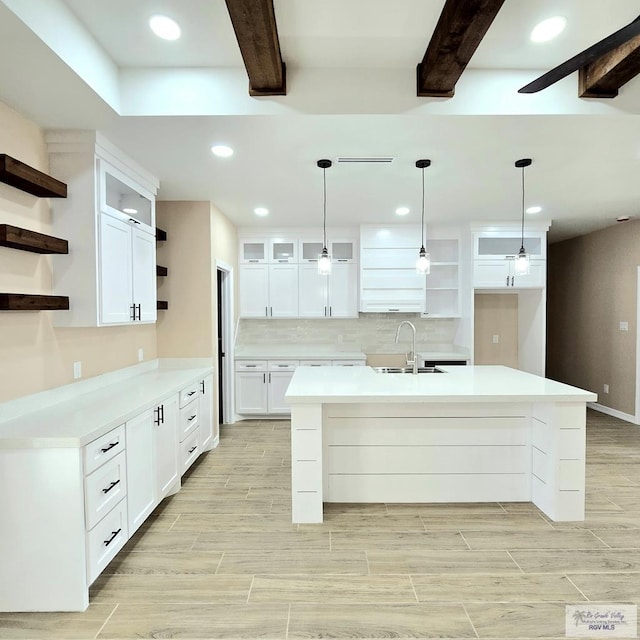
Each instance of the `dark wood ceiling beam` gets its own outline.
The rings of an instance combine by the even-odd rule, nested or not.
[[[256,96],[286,95],[286,70],[281,55],[274,9],[273,0],[225,0],[249,79],[249,95]]]
[[[446,0],[445,4],[422,61],[417,68],[417,96],[422,97],[453,97],[456,83],[460,77],[503,4],[505,0]]]
[[[579,96],[587,98],[613,98],[617,96],[620,88],[640,73],[640,36],[636,36],[627,42],[587,65],[579,70]]]

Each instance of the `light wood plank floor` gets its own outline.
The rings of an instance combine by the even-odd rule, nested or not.
[[[290,521],[290,444],[288,421],[251,421],[223,427],[219,448],[204,456],[190,471],[179,494],[164,501],[91,588],[91,604],[87,612],[71,614],[0,614],[0,638],[22,639],[245,638],[289,640],[316,638],[564,638],[564,605],[585,602],[640,603],[640,428],[594,412],[588,412],[587,521],[553,524],[531,504],[405,505],[326,505],[323,525],[293,525]]]

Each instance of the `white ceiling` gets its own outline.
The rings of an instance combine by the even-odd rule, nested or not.
[[[419,222],[421,185],[415,161],[426,156],[434,162],[426,174],[427,221],[518,220],[520,215],[520,173],[512,165],[517,158],[530,157],[535,161],[527,171],[527,202],[545,208],[539,216],[552,221],[551,237],[558,240],[615,223],[617,215],[640,216],[640,78],[631,81],[614,101],[577,99],[577,73],[537,96],[520,96],[516,88],[636,18],[640,7],[632,0],[507,0],[457,86],[455,98],[444,100],[415,98],[415,67],[422,57],[445,0],[274,0],[281,46],[288,73],[288,97],[249,99],[242,61],[223,0],[0,0],[0,98],[48,128],[97,128],[161,180],[160,198],[210,200],[239,226],[318,226],[322,213],[322,174],[315,161],[342,155],[394,155],[392,165],[339,165],[327,170],[328,223],[342,226],[368,222]],[[529,31],[539,19],[558,14],[568,17],[568,30],[555,42],[537,46],[528,41]],[[178,42],[162,42],[149,33],[146,20],[153,13],[166,13],[180,22],[184,34]],[[224,160],[211,156],[209,146],[221,141],[235,148],[234,157]],[[270,208],[269,218],[259,219],[251,212],[256,205]],[[402,220],[392,213],[401,204],[412,209]]]

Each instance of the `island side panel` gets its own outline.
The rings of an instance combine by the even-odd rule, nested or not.
[[[291,452],[292,474],[292,523],[322,523],[323,519],[322,423],[323,408],[321,403],[308,405],[293,405],[291,413]]]
[[[586,422],[586,406],[584,402],[576,403],[542,403],[534,405],[532,429],[532,502],[554,521],[583,521],[585,517]]]
[[[328,477],[325,502],[488,502],[531,501],[530,406],[514,403],[416,404],[370,403],[329,405],[325,409],[325,472]]]

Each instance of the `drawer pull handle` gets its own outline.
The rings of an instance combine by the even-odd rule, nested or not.
[[[258,366],[254,364],[247,364],[243,366],[245,366],[245,368],[255,368]]]
[[[197,416],[197,414],[195,414],[193,415],[188,418],[188,422],[190,422],[196,418]]]
[[[115,447],[119,444],[119,440],[118,442],[112,443],[111,443],[105,448],[103,448],[101,449],[102,453],[106,453],[107,452],[111,449]]]
[[[112,536],[107,540],[104,541],[104,545],[107,546],[115,539],[122,530],[121,528],[116,531],[114,531],[112,532]]]
[[[117,481],[113,481],[111,482],[109,487],[102,489],[102,492],[105,494],[109,493],[116,485],[120,483],[120,482],[119,478]]]
[[[196,393],[198,392],[196,391],[195,390],[190,392],[186,395],[190,397],[191,396],[195,394]]]
[[[189,448],[188,454],[190,454],[194,452],[197,448],[197,444],[196,446],[193,446],[190,450]]]

